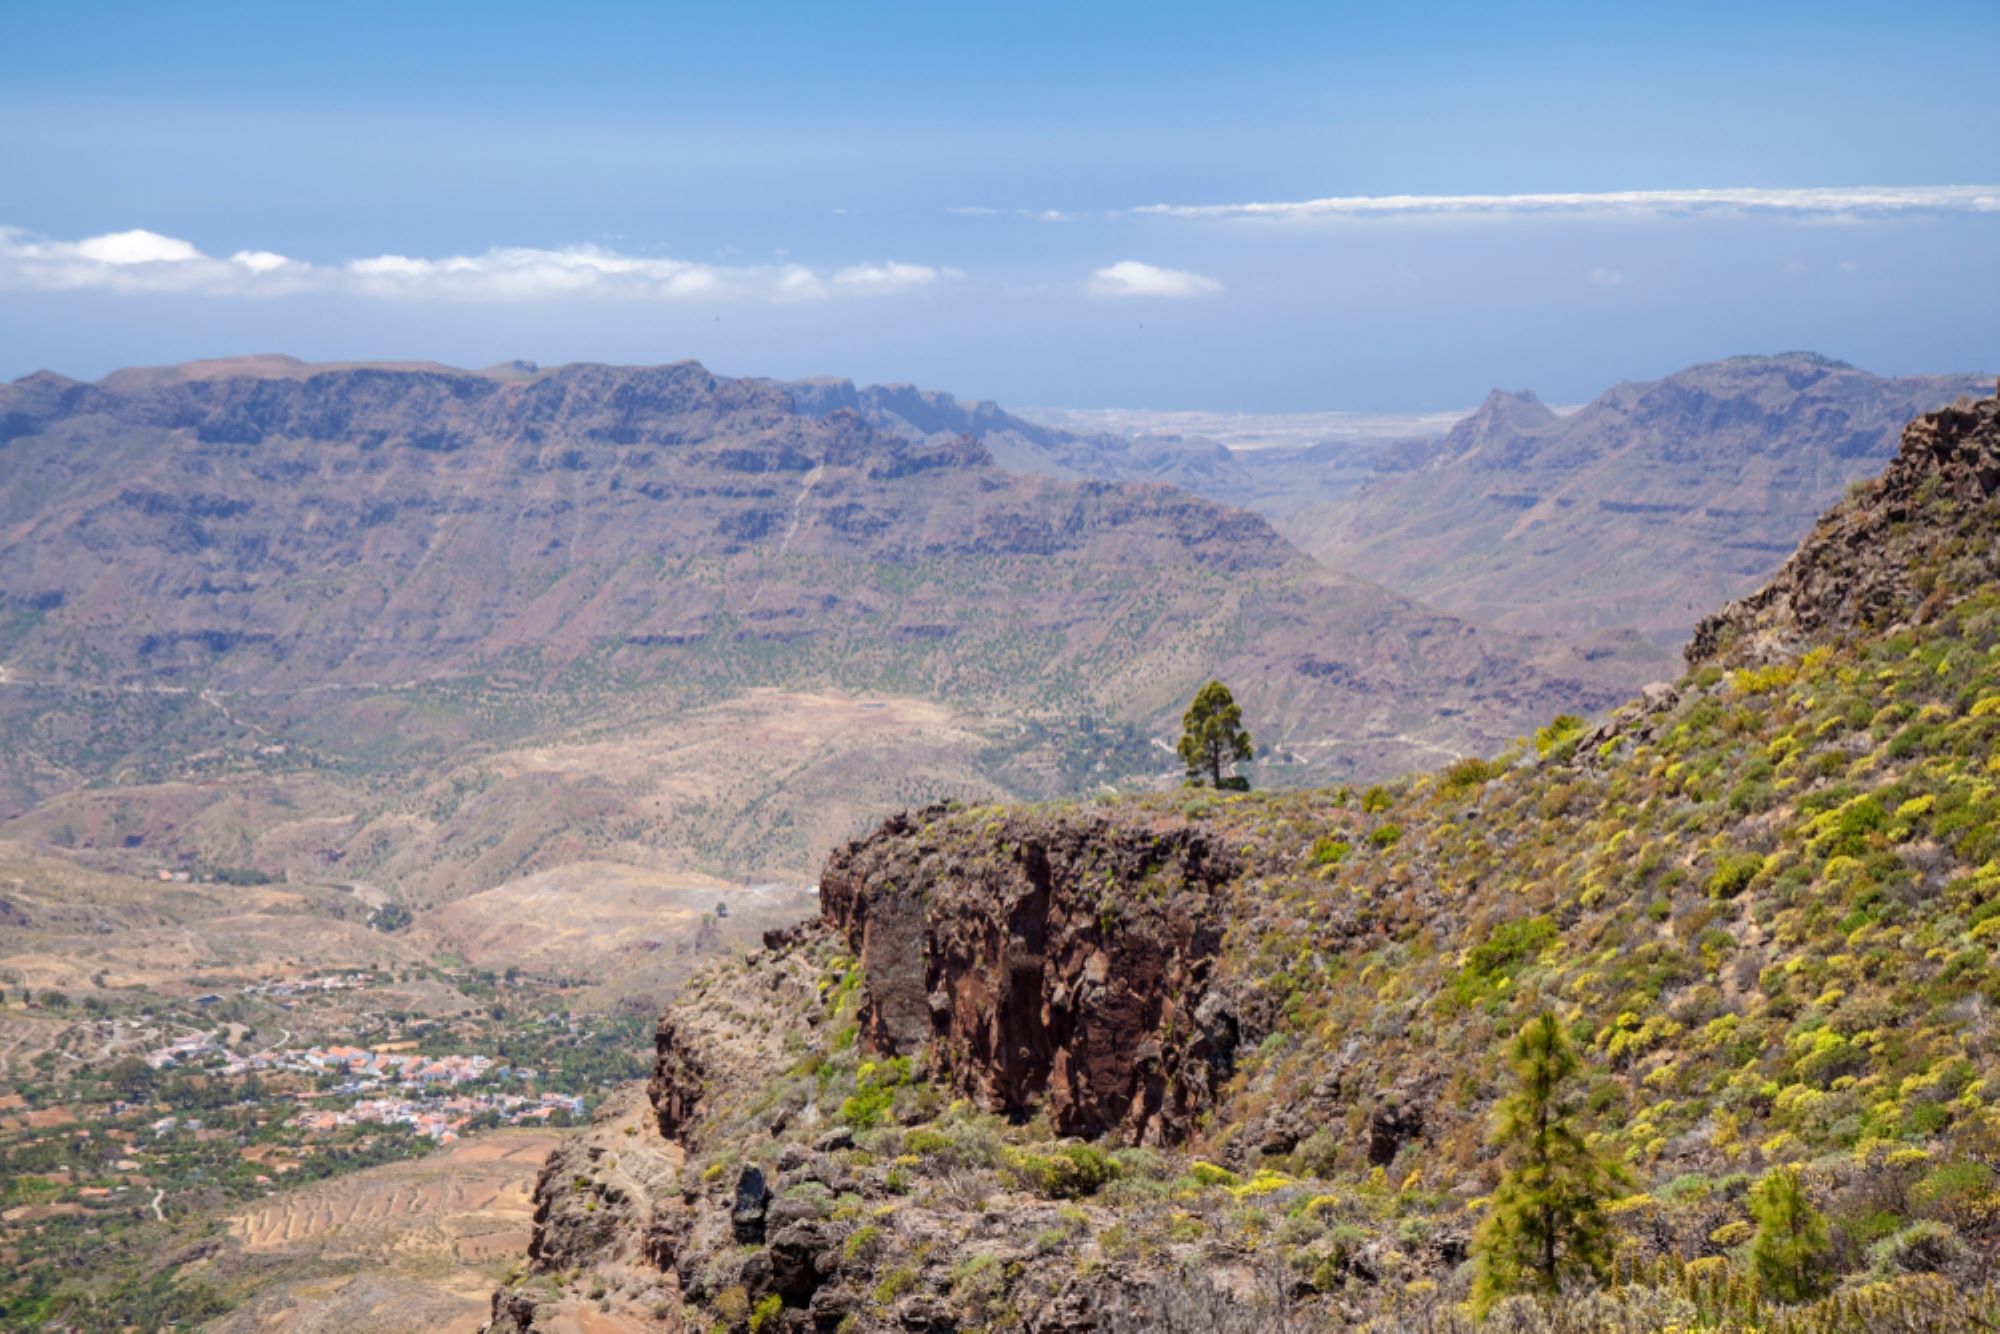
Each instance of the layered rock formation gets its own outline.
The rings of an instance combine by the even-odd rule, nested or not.
[[[1427,753],[1485,747],[1552,711],[1607,705],[1644,667],[1559,644],[1491,633],[1313,565],[1255,515],[1162,486],[1012,475],[962,433],[880,430],[851,407],[806,414],[784,386],[715,376],[693,362],[657,367],[318,366],[269,357],[115,374],[90,385],[43,373],[0,388],[0,600],[9,688],[0,698],[0,801],[32,802],[73,773],[99,778],[119,763],[115,744],[52,719],[87,694],[92,717],[186,696],[233,700],[226,715],[240,733],[392,754],[404,738],[352,703],[431,687],[468,697],[472,714],[507,715],[524,687],[545,694],[536,714],[617,712],[633,694],[706,704],[761,687],[909,695],[1060,728],[1066,746],[1086,715],[1126,751],[1035,757],[1115,778],[1156,766],[1121,729],[1164,726],[1210,673],[1235,681],[1269,754],[1319,776],[1398,768]]]

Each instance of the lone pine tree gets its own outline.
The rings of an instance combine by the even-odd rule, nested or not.
[[[1227,687],[1213,679],[1198,691],[1183,717],[1183,735],[1176,750],[1186,766],[1188,780],[1198,785],[1206,778],[1215,787],[1248,788],[1247,780],[1239,776],[1225,776],[1225,769],[1253,757],[1253,745],[1249,733],[1242,727],[1242,710]]]
[[[1833,1247],[1826,1219],[1809,1202],[1799,1170],[1787,1167],[1774,1170],[1758,1181],[1750,1196],[1750,1207],[1758,1226],[1751,1248],[1752,1263],[1766,1291],[1786,1302],[1800,1302],[1818,1296],[1823,1287],[1824,1265]]]
[[[1506,1171],[1474,1241],[1478,1265],[1474,1292],[1475,1306],[1482,1313],[1501,1297],[1522,1291],[1551,1296],[1561,1292],[1566,1279],[1602,1279],[1609,1270],[1614,1243],[1603,1206],[1617,1188],[1617,1174],[1590,1149],[1577,1125],[1566,1088],[1579,1070],[1579,1060],[1558,1018],[1545,1010],[1529,1020],[1509,1045],[1508,1057],[1518,1088],[1498,1106],[1493,1142],[1507,1161]]]

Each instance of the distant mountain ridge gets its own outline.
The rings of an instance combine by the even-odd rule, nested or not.
[[[1071,431],[1032,422],[996,406],[903,385],[858,387],[845,379],[787,383],[800,410],[819,417],[843,407],[906,439],[935,441],[959,434],[979,440],[1005,470],[1040,476],[1160,481],[1264,515],[1290,540],[1323,563],[1492,625],[1574,638],[1633,627],[1664,648],[1675,647],[1705,610],[1749,590],[1774,570],[1823,508],[1893,455],[1899,424],[1962,393],[1983,393],[1986,378],[1967,374],[1880,378],[1829,357],[1803,352],[1732,358],[1689,368],[1658,381],[1620,384],[1578,410],[1559,415],[1530,391],[1497,390],[1445,434],[1398,441],[1331,439],[1317,445],[1234,451],[1198,436]]]
[[[1483,455],[1490,449],[1502,449],[1520,444],[1554,429],[1562,420],[1531,391],[1512,392],[1495,389],[1475,412],[1455,425],[1439,444],[1434,457],[1426,462],[1431,470],[1454,461],[1468,460]],[[1486,466],[1495,466],[1497,461],[1489,458]]]
[[[655,709],[709,704],[761,689],[883,692],[996,716],[1046,719],[1087,769],[1078,717],[1160,729],[1211,674],[1234,682],[1273,758],[1304,773],[1372,772],[1425,754],[1485,748],[1557,710],[1594,708],[1645,669],[1639,660],[1486,632],[1315,566],[1255,515],[1170,487],[1018,475],[995,466],[989,447],[955,431],[883,430],[843,402],[801,412],[789,387],[717,376],[690,362],[654,367],[508,365],[477,372],[422,365],[320,367],[262,358],[117,373],[91,385],[44,373],[0,388],[0,610],[7,618],[0,660],[16,687],[0,693],[15,805],[166,747],[146,717],[84,742],[56,722],[81,690],[129,709],[168,690],[226,704],[235,725],[281,736],[309,723],[322,743],[393,756],[426,734],[410,728],[448,695],[453,741],[488,735],[497,698],[513,718],[523,690],[573,722],[636,699]],[[1025,757],[1007,782],[1048,785]],[[531,716],[508,723],[518,736],[545,725]]]
[[[1380,476],[1345,501],[1273,516],[1282,531],[1332,568],[1356,571],[1437,605],[1505,627],[1572,633],[1629,625],[1664,645],[1677,643],[1705,610],[1744,593],[1770,574],[1847,484],[1876,472],[1894,453],[1901,424],[1962,394],[1983,393],[1988,377],[1943,375],[1882,378],[1815,354],[1797,353],[1702,364],[1657,381],[1621,384],[1570,415],[1558,416],[1531,396],[1496,392],[1412,471]]]

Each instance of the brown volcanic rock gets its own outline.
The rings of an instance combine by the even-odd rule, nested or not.
[[[1232,1021],[1203,1005],[1227,910],[1221,888],[1241,870],[1233,850],[1189,826],[1159,829],[1089,814],[1011,814],[995,829],[971,833],[934,808],[891,820],[870,836],[833,853],[821,878],[823,916],[858,955],[865,977],[861,1023],[867,1043],[876,1054],[925,1056],[936,1074],[992,1111],[1023,1115],[1044,1107],[1060,1134],[1114,1135],[1150,1142],[1179,1140],[1228,1068],[1236,1038]]]
[[[670,1010],[661,1017],[656,1030],[654,1072],[646,1087],[660,1134],[669,1139],[676,1139],[686,1133],[698,1114],[705,1081],[705,1073],[698,1044],[689,1040],[677,1026],[674,1012]]]
[[[1900,452],[1881,477],[1825,516],[1770,584],[1702,621],[1685,653],[1691,666],[1712,660],[1757,661],[1793,655],[1804,645],[1876,630],[1931,614],[2000,568],[2000,536],[1989,501],[2000,491],[2000,397],[1962,401],[1913,420],[1903,432]],[[1940,548],[1948,544],[1967,567],[1940,566]]]

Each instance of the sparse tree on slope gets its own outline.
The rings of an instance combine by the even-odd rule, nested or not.
[[[1832,1246],[1827,1220],[1809,1202],[1799,1170],[1785,1166],[1766,1174],[1751,1191],[1750,1206],[1758,1227],[1751,1249],[1752,1262],[1767,1292],[1787,1302],[1806,1301],[1818,1296],[1823,1287],[1824,1264]]]
[[[1519,1086],[1498,1108],[1493,1141],[1507,1159],[1507,1169],[1474,1242],[1478,1265],[1474,1294],[1476,1308],[1482,1313],[1501,1297],[1522,1291],[1554,1296],[1573,1278],[1603,1279],[1609,1270],[1614,1241],[1603,1207],[1618,1186],[1618,1174],[1591,1150],[1577,1127],[1565,1088],[1579,1070],[1579,1060],[1562,1026],[1553,1014],[1545,1011],[1530,1019],[1510,1044],[1508,1057]]]
[[[1225,777],[1225,769],[1252,758],[1253,746],[1249,733],[1242,727],[1242,712],[1227,687],[1213,679],[1198,692],[1183,717],[1183,733],[1177,752],[1185,764],[1189,781],[1197,785],[1206,779],[1216,787],[1247,787],[1247,780],[1235,776]]]

